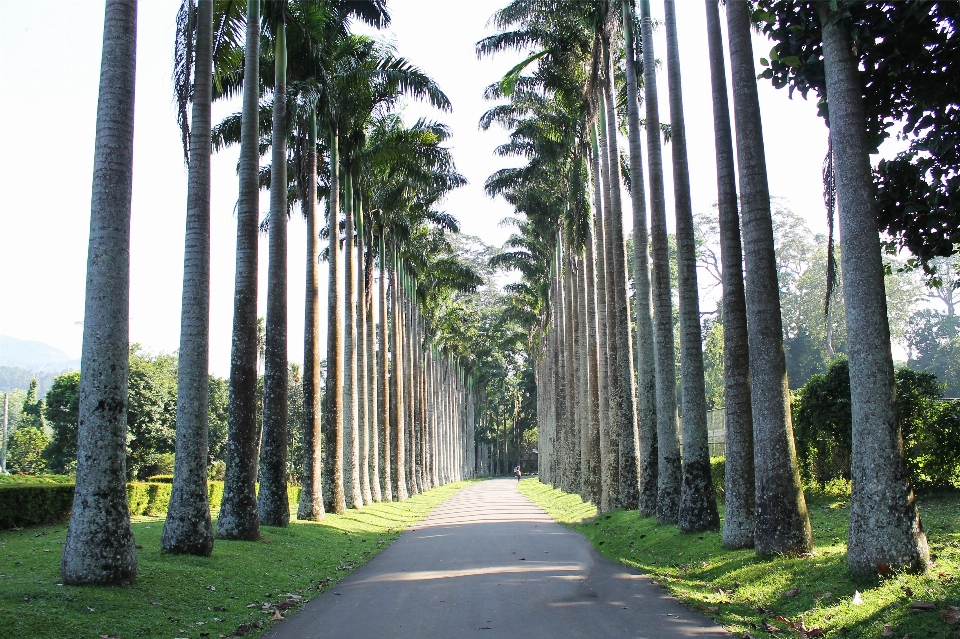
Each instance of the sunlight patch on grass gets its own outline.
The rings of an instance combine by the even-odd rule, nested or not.
[[[0,636],[39,639],[70,637],[186,637],[197,639],[231,635],[242,624],[247,624],[252,638],[268,629],[272,615],[279,608],[284,616],[338,581],[381,551],[405,529],[475,480],[444,485],[401,503],[372,504],[359,511],[352,510],[343,515],[328,515],[323,523],[295,521],[287,528],[263,527],[261,542],[216,541],[212,558],[168,555],[159,552],[163,518],[137,517],[132,525],[140,553],[137,585],[112,588],[63,586],[60,582],[59,564],[66,531],[66,524],[0,532]]]
[[[614,560],[637,568],[690,607],[703,612],[733,632],[758,638],[795,637],[799,634],[788,626],[802,621],[805,629],[820,628],[826,637],[860,638],[901,637],[940,639],[959,638],[958,625],[948,625],[938,612],[960,604],[960,492],[922,495],[918,499],[934,562],[927,575],[893,574],[867,582],[853,580],[847,571],[846,554],[849,496],[834,494],[807,494],[815,541],[814,553],[808,557],[758,558],[752,550],[728,551],[721,546],[719,533],[680,534],[675,526],[658,526],[654,518],[641,518],[638,512],[620,510],[596,515],[596,509],[579,498],[531,480],[521,482],[520,490],[559,522],[585,535],[602,554]],[[918,601],[933,604],[934,610],[913,613],[912,604]],[[861,592],[862,604],[853,605],[854,593]]]

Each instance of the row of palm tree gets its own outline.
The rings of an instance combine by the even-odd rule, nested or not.
[[[514,0],[491,19],[500,32],[477,43],[479,56],[511,48],[533,52],[486,93],[500,102],[483,117],[480,126],[503,125],[512,135],[498,153],[525,157],[527,165],[494,173],[486,183],[489,194],[503,196],[517,211],[517,229],[500,260],[519,269],[524,283],[514,291],[515,304],[531,309],[525,322],[535,346],[541,480],[582,496],[604,510],[627,506],[690,533],[721,528],[710,476],[694,234],[687,163],[675,1],[664,1],[670,123],[660,125],[653,19],[649,0],[552,1]],[[731,548],[753,547],[762,555],[809,553],[812,535],[797,468],[790,415],[766,165],[750,29],[750,4],[745,0],[726,1],[736,145],[732,139],[718,1],[706,0],[718,172],[719,226],[721,230],[727,420],[726,496],[722,543]],[[853,395],[856,439],[865,452],[855,460],[849,565],[856,574],[876,573],[879,564],[923,570],[928,551],[905,476],[895,410],[878,238],[873,217],[868,156],[857,140],[864,127],[856,66],[844,45],[843,11],[821,1],[833,144],[845,146],[846,183],[837,175],[844,243],[844,281],[848,320],[864,337],[854,377],[862,386]],[[672,281],[660,138],[672,145],[676,235],[676,288]],[[625,179],[633,210],[632,309],[622,227],[621,179]],[[882,525],[866,516],[867,510],[892,514]],[[679,318],[679,378],[674,333],[674,314]],[[646,130],[647,173],[642,169],[642,128]],[[881,446],[867,447],[866,442],[879,431]],[[627,154],[621,151],[617,137],[628,136]],[[678,394],[683,432],[678,433]],[[858,257],[847,259],[847,242]]]
[[[435,208],[444,195],[465,183],[445,145],[449,130],[425,119],[407,126],[393,108],[404,95],[449,111],[449,100],[430,78],[383,43],[348,32],[353,18],[381,28],[391,20],[382,1],[273,0],[234,2],[184,0],[179,17],[174,75],[189,178],[175,468],[171,502],[161,541],[164,552],[209,556],[215,543],[206,486],[207,389],[209,306],[211,153],[231,144],[240,144],[236,277],[225,484],[216,537],[237,540],[259,540],[261,525],[287,526],[290,518],[287,490],[287,226],[291,205],[298,201],[308,228],[304,360],[304,481],[297,517],[312,520],[377,501],[397,499],[472,475],[476,391],[462,357],[445,347],[440,318],[457,294],[475,289],[479,276],[457,258],[447,236],[458,231],[455,219]],[[123,481],[127,342],[128,250],[136,0],[107,1],[88,283],[77,484],[62,569],[65,583],[121,584],[135,582],[137,556],[130,527]],[[260,232],[268,233],[267,315],[265,328],[262,424],[257,421],[257,253]],[[324,234],[330,275],[325,390],[320,356],[318,263]],[[242,95],[242,112],[212,127],[211,101]],[[260,220],[259,191],[270,188],[270,214]],[[326,204],[327,224],[317,216],[321,198]],[[267,149],[271,162],[260,166]]]

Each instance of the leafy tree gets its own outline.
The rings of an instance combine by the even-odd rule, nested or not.
[[[177,384],[177,357],[167,354],[151,355],[143,352],[139,344],[133,344],[130,348],[129,363],[130,367],[129,386],[127,403],[128,411],[127,472],[130,479],[144,479],[149,476],[163,472],[164,456],[175,453]]]
[[[899,125],[910,146],[890,161],[881,161],[872,176],[877,188],[877,216],[880,228],[889,234],[888,246],[908,248],[928,272],[935,269],[933,258],[954,254],[960,244],[960,170],[960,143],[960,115],[957,94],[948,78],[956,76],[960,41],[956,27],[960,14],[960,6],[957,2],[921,0],[836,3],[837,15],[849,25],[855,64],[862,72],[856,92],[862,96],[867,150],[873,152]],[[812,90],[819,99],[820,115],[826,119],[829,113],[821,20],[817,3],[801,0],[760,0],[755,16],[765,34],[775,43],[762,75],[778,86],[806,95]]]
[[[77,434],[79,415],[79,402],[80,372],[76,371],[56,377],[51,388],[46,395],[45,417],[53,435],[45,454],[53,473],[72,474],[76,472],[77,448]]]
[[[221,464],[225,461],[228,429],[229,387],[228,380],[210,375],[208,386],[208,408],[209,412],[208,421],[208,464],[212,466],[217,463]]]
[[[908,347],[908,364],[910,368],[927,371],[935,374],[944,385],[946,395],[952,397],[960,397],[960,319],[956,316],[952,316],[940,313],[932,309],[925,309],[916,313],[911,317],[906,339]]]
[[[32,425],[19,427],[10,437],[7,452],[7,467],[10,472],[31,475],[36,475],[46,472],[47,468],[44,452],[51,439],[40,429]]]
[[[37,398],[38,381],[35,377],[30,383],[17,421],[18,427],[31,427],[42,431],[45,430],[46,424],[44,413],[45,400]]]

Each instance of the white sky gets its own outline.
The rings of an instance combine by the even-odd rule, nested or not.
[[[94,134],[103,18],[103,0],[0,0],[0,171],[0,333],[21,339],[42,341],[80,357]],[[172,98],[172,45],[178,0],[141,0],[139,18],[131,267],[131,339],[153,352],[178,349],[186,186],[186,178]],[[411,119],[426,114],[452,126],[455,159],[471,184],[451,195],[444,208],[459,217],[464,231],[499,246],[511,232],[497,223],[511,211],[503,202],[489,200],[482,191],[486,176],[508,164],[491,153],[506,138],[502,131],[479,133],[476,122],[489,105],[482,100],[483,88],[500,77],[520,58],[508,55],[478,62],[474,53],[474,43],[488,34],[487,19],[508,0],[391,0],[393,24],[384,36],[395,39],[399,53],[425,70],[451,98],[455,112],[445,115],[412,105],[406,110]],[[784,197],[816,232],[825,229],[820,171],[826,148],[826,129],[816,115],[815,105],[759,82],[771,194]],[[704,8],[702,0],[680,0],[677,5],[694,212],[706,211],[717,198]],[[237,149],[215,155],[213,166],[211,339],[211,373],[228,376],[233,294]],[[298,215],[289,226],[289,360],[302,362],[305,231]],[[266,241],[261,242],[260,315],[266,314]],[[664,151],[668,211],[673,211],[669,145]],[[660,74],[661,120],[669,121],[665,72]],[[240,107],[215,104],[214,122]],[[662,28],[655,43],[656,57],[666,60]],[[771,47],[755,36],[757,58]],[[662,18],[662,1],[653,1],[654,18]],[[321,300],[326,298],[325,275],[321,272]]]

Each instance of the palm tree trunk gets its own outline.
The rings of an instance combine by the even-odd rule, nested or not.
[[[380,343],[379,344],[380,374],[377,380],[379,404],[380,466],[380,474],[379,478],[383,500],[389,502],[393,500],[391,461],[393,433],[391,417],[392,411],[390,375],[394,374],[390,370],[389,316],[387,285],[389,275],[385,244],[381,235],[380,248],[380,276],[379,291],[380,297],[378,306]]]
[[[564,457],[566,464],[566,482],[563,489],[568,492],[577,494],[581,493],[580,470],[579,435],[576,417],[576,360],[577,356],[575,342],[576,338],[575,315],[575,293],[573,289],[572,261],[571,259],[572,249],[569,244],[565,248],[564,263],[560,275],[563,292],[564,342],[565,351],[563,357],[567,391],[567,418],[564,427]]]
[[[373,232],[368,237],[370,244],[367,249],[365,260],[364,288],[366,319],[365,325],[366,331],[365,343],[367,363],[368,413],[370,439],[369,468],[369,479],[372,501],[382,502],[382,494],[380,476],[380,452],[382,441],[380,434],[380,425],[381,421],[378,417],[382,379],[386,372],[378,370],[375,333],[376,329],[373,300],[374,288],[374,267]]]
[[[405,501],[408,496],[405,463],[405,426],[404,422],[405,410],[404,401],[403,329],[399,298],[402,294],[399,287],[397,251],[394,246],[391,268],[391,293],[390,298],[393,353],[393,368],[391,382],[390,418],[392,450],[392,492],[397,501]]]
[[[754,542],[755,510],[755,486],[753,448],[753,427],[750,397],[749,354],[741,243],[732,139],[718,0],[706,0],[707,23],[713,104],[718,183],[718,201],[723,293],[724,372],[726,433],[725,442],[725,493],[722,541],[724,547],[732,549],[752,547]]]
[[[642,516],[652,516],[656,514],[658,486],[658,459],[656,405],[656,369],[649,266],[650,261],[639,113],[637,75],[631,4],[628,0],[623,0],[622,5],[627,92],[627,110],[633,216],[635,311],[637,326],[637,395],[640,480],[638,507]]]
[[[594,190],[594,259],[596,275],[596,288],[598,348],[598,416],[600,459],[600,478],[601,490],[600,501],[597,505],[601,513],[611,510],[611,490],[615,475],[616,461],[610,448],[610,418],[611,410],[610,385],[608,381],[610,376],[609,356],[608,307],[607,303],[606,284],[607,273],[604,242],[604,226],[601,157],[597,132],[598,126],[596,122],[591,126],[592,148],[592,163]]]
[[[581,460],[584,498],[596,505],[601,504],[601,484],[600,425],[599,348],[597,338],[597,292],[594,259],[594,240],[591,223],[587,224],[586,250],[583,272],[583,311],[585,342],[583,366],[587,385],[581,449]]]
[[[72,511],[61,562],[64,584],[129,585],[136,581],[137,552],[129,518],[125,486],[129,324],[129,260],[135,92],[137,5],[136,0],[108,0],[106,5],[97,119],[91,214],[87,268],[79,408],[77,473]]]
[[[359,460],[360,488],[363,506],[372,503],[373,499],[370,483],[370,453],[371,445],[370,428],[371,424],[369,375],[368,365],[369,345],[367,341],[368,327],[367,307],[368,293],[365,267],[365,232],[363,226],[363,215],[361,198],[357,196],[356,204],[358,230],[357,235],[357,289],[358,346],[359,354],[357,363],[358,371],[358,391],[360,450]]]
[[[904,463],[902,435],[897,417],[894,376],[880,246],[876,220],[876,208],[858,64],[850,49],[851,35],[836,15],[831,15],[829,3],[819,3],[829,114],[841,230],[841,253],[850,378],[852,425],[852,487],[847,561],[851,572],[860,577],[873,577],[884,568],[925,573],[929,559],[929,549]]]
[[[761,122],[750,30],[750,8],[745,0],[727,0],[728,33],[733,86],[745,262],[752,408],[753,412],[756,506],[755,548],[758,554],[791,554],[807,552],[812,546],[812,536],[797,465],[789,404],[789,390],[784,356],[779,292]]]
[[[195,63],[189,163],[187,218],[185,243],[180,345],[178,363],[178,388],[175,468],[171,496],[160,545],[164,552],[209,556],[213,548],[213,535],[207,488],[210,256],[210,188],[213,0],[200,0],[197,9]]]
[[[354,247],[354,221],[355,217],[352,173],[348,170],[344,171],[344,197],[346,205],[345,216],[345,245],[344,255],[345,273],[344,376],[344,400],[345,408],[344,419],[345,485],[345,497],[350,507],[359,509],[363,505],[360,486],[359,458],[360,454],[359,427],[359,410],[357,394],[357,349],[356,263]]]
[[[286,46],[285,27],[282,23],[277,27],[275,57],[276,74],[274,95],[272,157],[269,226],[269,250],[263,420],[261,443],[261,466],[258,505],[261,523],[265,525],[285,527],[289,524],[289,510],[286,477],[288,397],[287,360],[287,224],[286,91]]]
[[[297,518],[301,520],[321,521],[325,518],[322,495],[322,457],[320,447],[322,437],[320,404],[319,291],[319,252],[317,214],[317,127],[316,110],[312,108],[308,127],[307,172],[310,177],[307,186],[307,200],[304,204],[304,214],[306,221],[307,249],[304,344],[302,441],[304,450],[302,486],[298,508]]]
[[[343,355],[344,347],[341,321],[342,313],[341,305],[339,223],[340,198],[339,193],[339,168],[338,133],[335,126],[331,136],[330,160],[331,168],[330,197],[328,201],[328,212],[329,256],[327,373],[324,400],[326,434],[325,439],[325,509],[341,515],[346,512],[346,504],[343,479],[343,388],[344,384]]]
[[[613,88],[613,68],[608,43],[604,41],[605,78],[603,84],[608,125],[607,138],[610,174],[611,205],[609,209],[611,216],[607,241],[611,247],[613,275],[612,279],[615,307],[615,341],[617,352],[617,430],[619,438],[619,492],[616,506],[631,509],[638,509],[640,472],[635,378],[633,358],[632,327],[627,286],[626,251],[622,214],[619,146],[617,142],[617,124]]]
[[[610,508],[621,508],[620,467],[620,429],[624,426],[619,411],[622,401],[621,395],[624,390],[622,385],[623,379],[620,373],[620,360],[625,352],[620,350],[617,340],[616,269],[614,231],[613,194],[615,190],[612,172],[619,170],[618,162],[615,168],[610,155],[608,111],[603,103],[607,97],[602,95],[600,111],[600,154],[602,165],[602,178],[606,205],[603,211],[603,229],[602,242],[604,249],[605,290],[604,294],[607,300],[607,340],[609,403],[609,410],[607,448],[608,452],[607,459],[610,465],[609,500]]]
[[[228,434],[225,467],[224,492],[217,524],[217,537],[226,540],[260,540],[259,519],[255,490],[259,442],[257,419],[257,369],[258,363],[257,324],[258,233],[259,215],[259,66],[260,0],[248,0],[247,7],[241,141],[238,176],[240,184],[237,212],[237,250],[228,417]]]
[[[679,532],[690,533],[719,529],[720,522],[712,480],[707,438],[706,405],[696,263],[696,240],[694,232],[682,97],[681,75],[674,0],[664,0],[667,43],[667,56],[673,156],[680,323],[681,331],[681,367],[683,443],[682,482],[678,526]]]
[[[644,91],[649,170],[651,219],[651,240],[653,259],[654,338],[656,343],[656,403],[658,451],[658,482],[657,521],[662,524],[677,523],[681,485],[680,450],[677,436],[676,371],[669,262],[659,117],[653,44],[653,29],[648,0],[640,0],[641,13]]]

